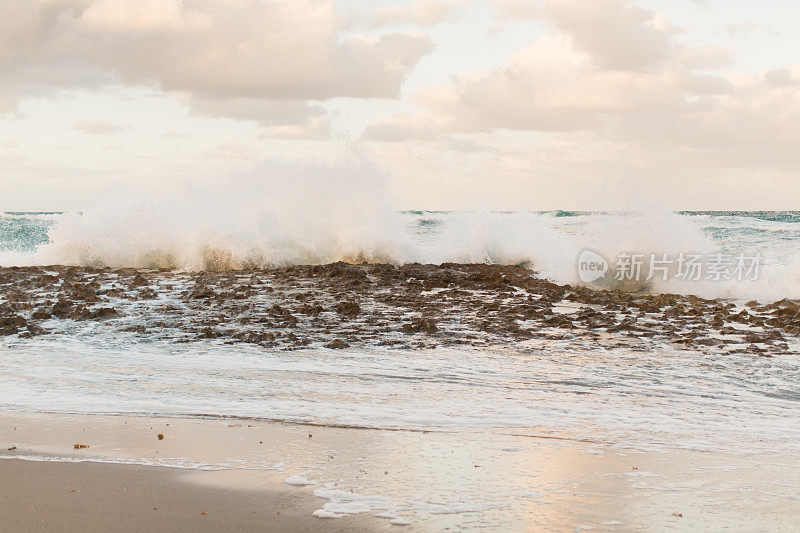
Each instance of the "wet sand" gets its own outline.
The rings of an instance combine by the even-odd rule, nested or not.
[[[404,530],[571,531],[575,530],[614,531],[665,530],[795,531],[800,523],[797,489],[800,473],[793,456],[695,450],[662,446],[648,450],[617,443],[548,436],[544,431],[458,432],[419,432],[352,429],[242,421],[28,413],[0,415],[0,507],[3,511],[0,531],[365,531]],[[309,480],[307,487],[286,484],[297,477]],[[341,518],[318,518],[322,515],[341,513]],[[74,442],[87,444],[89,448],[73,449]],[[391,515],[400,521],[411,525],[393,525]]]
[[[175,469],[146,466],[94,463],[41,462],[9,459],[0,461],[0,532],[40,532],[51,531],[74,532],[110,531],[149,532],[159,531],[196,532],[240,531],[244,532],[319,531],[339,532],[354,531],[384,531],[392,528],[385,522],[367,515],[359,515],[328,521],[313,517],[312,513],[319,505],[316,498],[301,491],[232,489],[193,483],[185,479],[183,472]]]

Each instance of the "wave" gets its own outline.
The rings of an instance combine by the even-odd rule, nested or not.
[[[800,254],[793,254],[800,242],[799,223],[748,217],[737,218],[728,212],[717,215],[682,214],[654,207],[626,213],[398,211],[389,203],[383,177],[369,164],[341,164],[337,166],[299,165],[272,165],[255,174],[232,180],[224,188],[198,185],[156,197],[127,192],[80,213],[3,214],[0,218],[0,265],[37,265],[58,264],[191,270],[228,270],[342,261],[356,263],[490,263],[524,265],[563,285],[579,283],[576,258],[587,247],[610,259],[626,252],[647,254],[714,253],[722,252],[764,253],[764,271],[755,282],[655,282],[651,290],[714,297],[753,298],[766,300],[800,296]],[[4,220],[18,227],[22,224],[35,235],[23,246],[8,246],[8,242],[21,243],[19,234],[2,233]]]

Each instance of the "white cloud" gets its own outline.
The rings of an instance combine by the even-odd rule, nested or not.
[[[331,128],[330,121],[326,118],[315,118],[302,125],[281,125],[272,127],[265,137],[276,139],[295,140],[323,140],[328,138],[331,133]]]
[[[416,0],[408,6],[400,5],[388,6],[375,10],[373,26],[379,27],[388,25],[409,23],[421,26],[434,25],[450,19],[454,16],[458,9],[466,5],[469,0]]]
[[[440,142],[444,135],[465,134],[465,139],[497,131],[508,135],[508,142],[485,146],[493,155],[490,163],[478,152],[483,172],[513,180],[525,175],[576,176],[569,179],[591,179],[598,176],[641,175],[671,183],[679,176],[718,180],[755,169],[774,180],[800,169],[800,67],[788,67],[760,73],[737,73],[719,70],[733,65],[732,50],[718,46],[694,46],[661,16],[625,0],[561,0],[536,3],[509,0],[498,5],[499,12],[543,19],[552,29],[531,44],[512,53],[503,67],[459,73],[446,84],[418,90],[414,99],[424,110],[416,114],[392,115],[373,122],[364,130],[363,139],[380,143],[381,151],[401,160],[406,149],[448,150]],[[418,167],[423,159],[412,157]],[[429,166],[426,172],[442,172]]]
[[[548,34],[535,43],[512,54],[506,67],[461,74],[448,85],[429,88],[419,92],[418,100],[431,111],[429,124],[421,124],[416,117],[416,129],[425,130],[433,126],[444,131],[474,132],[498,128],[522,130],[567,131],[600,127],[604,115],[622,113],[645,109],[669,109],[675,112],[690,106],[689,98],[728,93],[731,85],[724,78],[697,73],[676,62],[660,69],[644,72],[601,68],[585,53],[577,49],[570,38],[562,34]],[[386,131],[389,123],[383,122],[381,128]]]
[[[84,133],[91,135],[106,135],[116,133],[123,131],[124,127],[123,126],[106,121],[98,120],[82,120],[75,123],[74,128]]]
[[[301,107],[313,115],[317,108],[301,101],[322,100],[336,97],[397,98],[403,80],[422,56],[433,50],[429,37],[417,32],[396,32],[377,35],[344,35],[345,23],[332,0],[281,0],[265,2],[260,0],[9,0],[0,4],[0,106],[7,111],[21,98],[51,93],[63,88],[92,87],[113,81],[133,85],[155,85],[164,90],[180,92],[197,111],[248,119],[243,109],[256,110],[256,120],[271,122],[273,115],[300,115]],[[279,110],[273,101],[286,101],[287,110]]]
[[[653,12],[620,0],[548,0],[543,9],[543,16],[550,20],[559,30],[569,36],[576,50],[585,54],[599,68],[609,70],[626,70],[635,71],[654,68],[670,59],[674,44],[669,39],[677,30]]]

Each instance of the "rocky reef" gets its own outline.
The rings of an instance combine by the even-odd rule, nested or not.
[[[331,349],[378,346],[414,349],[459,345],[487,346],[541,339],[588,338],[603,346],[645,346],[664,343],[687,349],[745,352],[761,357],[796,352],[800,330],[800,301],[784,300],[764,305],[669,294],[635,294],[555,284],[522,267],[477,264],[403,265],[335,263],[316,266],[295,266],[263,270],[196,273],[56,266],[0,268],[0,336],[22,338],[68,333],[77,324],[94,321],[123,335],[146,336],[186,343],[208,338],[227,343],[246,343],[277,349],[320,347]]]

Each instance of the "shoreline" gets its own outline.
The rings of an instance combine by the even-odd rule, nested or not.
[[[663,448],[650,450],[609,443],[538,439],[533,435],[486,432],[423,433],[317,427],[227,419],[211,420],[19,413],[0,415],[0,497],[7,518],[0,530],[67,531],[133,530],[218,531],[222,529],[249,531],[399,531],[440,531],[448,527],[499,530],[592,528],[597,531],[709,528],[722,525],[735,529],[789,531],[800,521],[800,511],[792,511],[790,503],[798,498],[791,488],[800,484],[800,469],[788,466],[789,456]],[[77,450],[72,447],[78,443],[89,445]],[[64,527],[50,527],[60,519]]]

